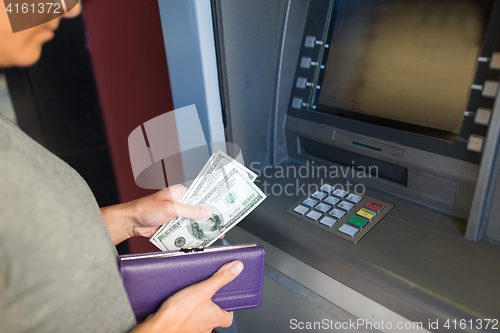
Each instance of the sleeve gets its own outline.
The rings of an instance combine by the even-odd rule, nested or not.
[[[9,275],[8,272],[8,262],[6,254],[4,248],[3,243],[1,237],[0,239],[0,301],[5,298],[4,297],[5,291],[8,284]]]
[[[7,295],[6,295],[9,282],[9,263],[7,258],[7,254],[4,247],[0,236],[0,331],[5,331],[3,326],[6,321],[4,317],[5,313],[4,308],[5,310],[6,303]]]

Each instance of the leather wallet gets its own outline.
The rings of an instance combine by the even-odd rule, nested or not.
[[[229,262],[239,259],[244,265],[244,269],[234,280],[217,291],[211,300],[226,311],[240,310],[258,307],[261,301],[265,260],[265,252],[264,248],[255,243],[208,247],[203,249],[183,249],[179,251],[159,252],[118,256],[118,262],[121,276],[133,310],[138,322],[142,321],[157,310],[166,299],[182,289],[206,279],[213,275],[220,267]]]

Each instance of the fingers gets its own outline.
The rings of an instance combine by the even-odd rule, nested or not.
[[[177,184],[164,189],[162,194],[164,199],[166,199],[171,202],[167,208],[169,216],[177,216],[189,218],[193,219],[198,220],[206,219],[212,215],[212,211],[206,207],[198,206],[186,205],[179,203],[179,202],[187,191],[188,189],[184,186],[180,184]]]
[[[175,201],[180,201],[185,194],[188,190],[188,188],[181,184],[177,184],[170,187],[172,195],[172,199]]]
[[[151,332],[146,329],[153,327],[169,328],[169,332],[211,332],[214,327],[228,327],[232,324],[233,318],[233,313],[222,310],[217,304],[213,303],[211,299],[217,290],[231,281],[243,271],[243,264],[239,261],[233,261],[221,267],[213,276],[206,280],[181,290],[165,301],[153,317],[145,322],[149,327],[144,326],[142,330],[133,332]]]
[[[221,288],[236,278],[240,274],[244,267],[242,262],[238,261],[233,261],[222,266],[213,276],[206,280],[200,283],[200,287],[201,287],[209,292],[211,297]]]
[[[162,190],[161,191],[164,196],[164,198],[169,200],[176,201],[176,202],[180,201],[186,192],[187,192],[188,188],[181,184],[177,184],[168,187]]]
[[[201,206],[198,206],[186,205],[178,203],[174,203],[173,207],[175,211],[175,215],[178,216],[189,218],[196,220],[200,220],[205,219],[211,216],[212,212],[209,208]]]
[[[216,327],[230,327],[233,321],[233,312],[228,312],[223,310],[219,310],[221,311],[221,317]]]

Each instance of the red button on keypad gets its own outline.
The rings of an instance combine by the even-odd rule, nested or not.
[[[365,207],[369,208],[378,212],[382,211],[383,208],[385,208],[385,205],[383,205],[374,201],[370,201],[365,204]]]

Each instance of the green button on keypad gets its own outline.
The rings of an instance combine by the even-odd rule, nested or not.
[[[348,220],[348,224],[349,223],[360,228],[363,228],[368,222],[362,219],[355,216],[353,216]]]

